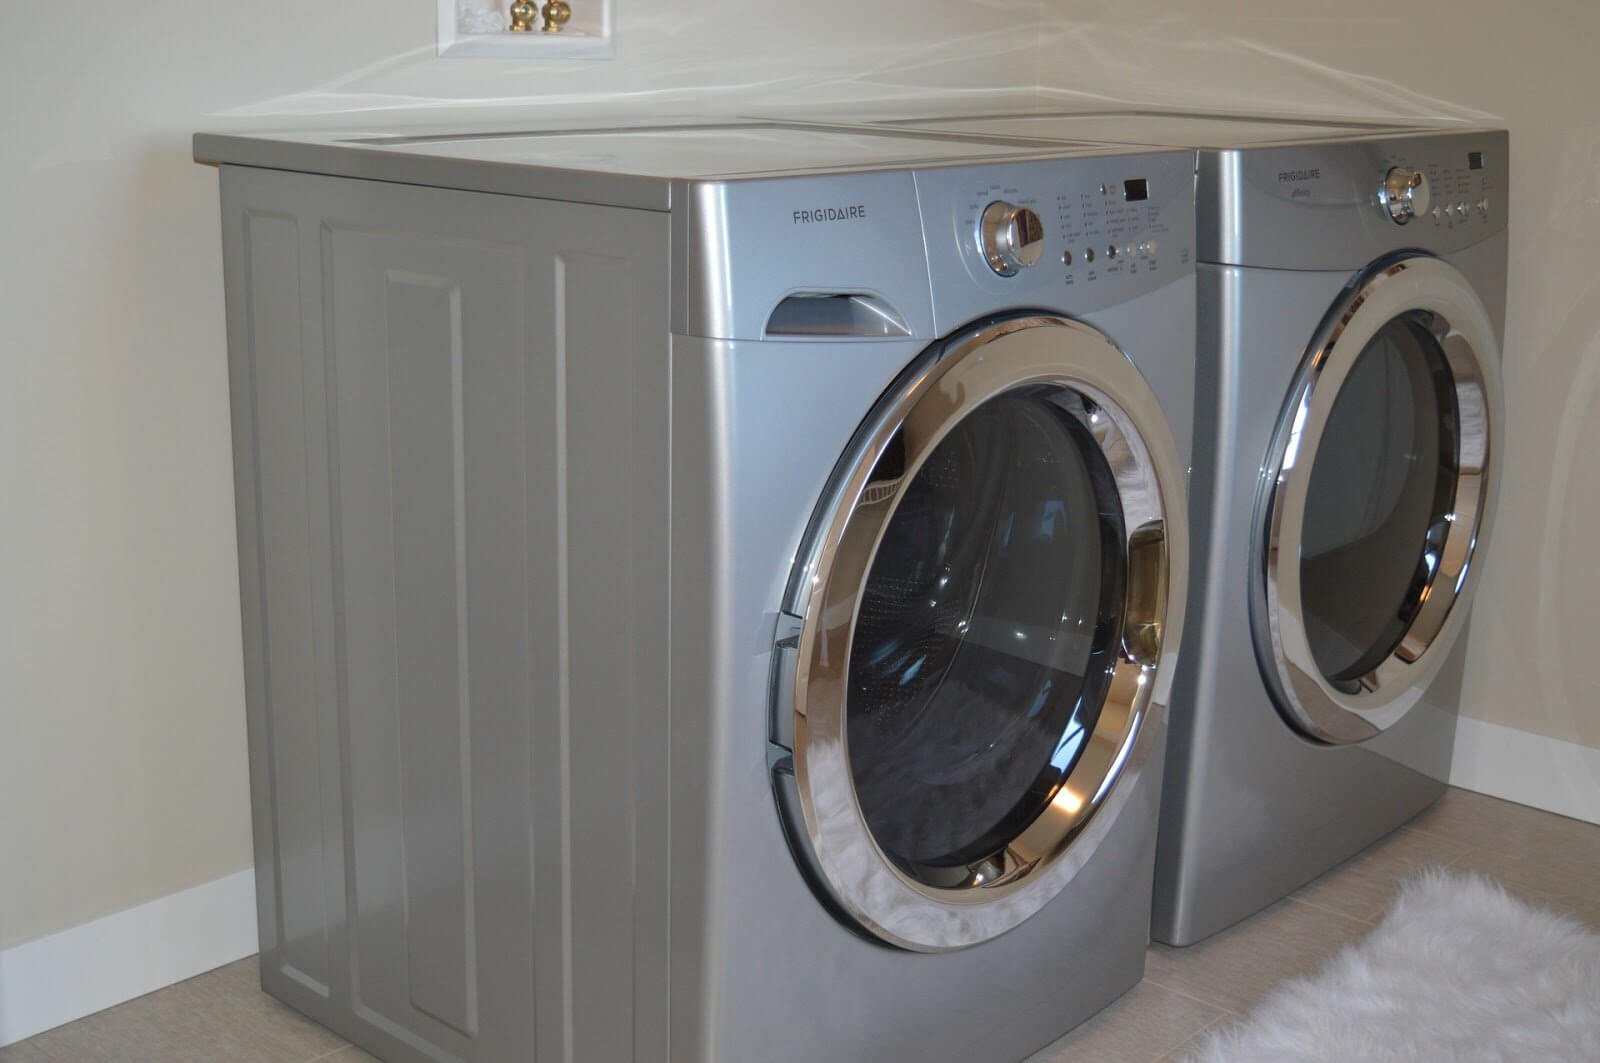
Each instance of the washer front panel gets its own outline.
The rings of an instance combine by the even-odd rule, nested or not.
[[[806,536],[780,617],[773,669],[773,763],[780,807],[795,851],[829,906],[856,927],[884,942],[916,951],[942,951],[978,944],[1012,928],[1050,902],[1092,854],[1141,772],[1166,708],[1151,697],[1160,670],[1170,668],[1181,626],[1187,535],[1181,468],[1155,396],[1126,357],[1099,331],[1065,319],[1033,315],[982,325],[927,352],[880,402],[845,455]],[[950,664],[924,698],[891,691],[889,701],[933,751],[902,773],[908,782],[902,809],[886,803],[871,751],[899,756],[892,741],[850,748],[865,739],[860,716],[886,701],[873,691],[870,627],[872,584],[916,561],[916,539],[894,532],[897,518],[915,514],[922,471],[938,479],[943,445],[961,450],[966,427],[1012,399],[1047,411],[1074,440],[1086,475],[1097,483],[1098,543],[1088,554],[1101,590],[1077,654],[1070,616],[1031,627],[1020,621],[999,632],[992,609],[961,606],[934,623],[939,638],[996,665],[1021,661],[1014,673],[1038,674],[1039,661],[1078,660],[1084,681],[1070,718],[1054,717],[1059,732],[1047,747],[1030,744],[1023,800],[990,831],[948,838],[915,824],[920,810],[942,818],[943,776],[973,768],[987,779],[993,757],[947,756],[951,730],[983,707],[1033,726],[1055,692],[1047,681],[1037,701],[967,691]],[[1032,612],[1056,599],[1043,565],[1036,589],[1021,579],[1013,556],[1009,576],[992,551],[984,564],[949,571]],[[1008,540],[1018,529],[1003,520],[979,538]],[[908,593],[939,595],[919,579]],[[921,665],[914,661],[902,674],[908,684]]]
[[[1410,256],[1373,267],[1326,320],[1295,379],[1266,460],[1256,515],[1258,565],[1251,594],[1252,629],[1263,671],[1285,718],[1311,738],[1328,743],[1360,742],[1390,727],[1418,701],[1464,628],[1487,534],[1496,480],[1490,465],[1501,415],[1499,353],[1492,322],[1465,277],[1434,257]],[[1348,620],[1351,645],[1332,650],[1339,636],[1311,607],[1305,567],[1333,554],[1333,547],[1309,546],[1331,535],[1318,521],[1317,478],[1349,474],[1354,458],[1325,449],[1339,398],[1359,392],[1358,376],[1372,374],[1362,355],[1379,349],[1397,334],[1434,366],[1438,420],[1437,485],[1406,482],[1405,490],[1427,489],[1435,497],[1424,527],[1397,536],[1413,544],[1403,558],[1383,558],[1383,567],[1406,582],[1372,645],[1353,645],[1373,634],[1369,620]],[[1390,544],[1397,538],[1392,525],[1414,522],[1418,498],[1404,498],[1375,479],[1364,489]],[[1350,574],[1352,599],[1391,591],[1394,580],[1373,571]],[[1392,394],[1417,388],[1418,370],[1412,369],[1412,384],[1377,389]],[[1366,543],[1339,544],[1341,548],[1369,549],[1380,533],[1374,530]]]

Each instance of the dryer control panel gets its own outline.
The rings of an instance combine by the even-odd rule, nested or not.
[[[1451,255],[1505,230],[1508,214],[1508,139],[1504,130],[1459,131],[1418,131],[1369,136],[1354,140],[1200,152],[1197,185],[1201,225],[1198,256],[1204,262],[1284,269],[1356,269],[1385,254],[1406,248]]]
[[[1193,154],[1188,152],[1156,151],[1145,154],[1043,160],[995,165],[947,167],[916,172],[916,188],[925,231],[936,328],[942,332],[1002,305],[1062,308],[1077,315],[1128,301],[1191,273],[1194,259]]]
[[[1501,225],[1506,205],[1503,201],[1504,187],[1496,178],[1503,166],[1497,165],[1497,153],[1486,144],[1413,142],[1397,144],[1384,153],[1381,161],[1390,164],[1388,174],[1412,174],[1413,187],[1426,191],[1426,201],[1416,204],[1412,222],[1439,232],[1488,233],[1492,220]],[[1378,199],[1386,201],[1388,177]]]

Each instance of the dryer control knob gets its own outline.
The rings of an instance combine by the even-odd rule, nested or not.
[[[1402,167],[1395,167],[1389,170],[1379,191],[1379,201],[1385,207],[1390,218],[1397,224],[1406,224],[1412,217],[1427,213],[1430,201],[1430,192],[1426,176],[1421,171]]]
[[[1020,269],[1034,266],[1042,256],[1045,234],[1041,219],[1033,209],[996,200],[986,207],[980,219],[978,237],[979,247],[992,271],[1001,276],[1014,276]]]

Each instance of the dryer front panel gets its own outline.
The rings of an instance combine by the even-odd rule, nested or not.
[[[934,952],[971,945],[1003,933],[1051,901],[1088,857],[1142,761],[1164,704],[1151,693],[1175,646],[1184,581],[1185,529],[1180,465],[1154,396],[1127,358],[1099,332],[1076,322],[1041,315],[985,324],[926,353],[881,400],[844,457],[811,527],[783,608],[774,660],[773,760],[780,805],[797,852],[830,906],[859,929],[902,948]]]
[[[1359,277],[1325,321],[1294,380],[1268,456],[1257,507],[1258,566],[1252,599],[1252,627],[1263,668],[1287,719],[1308,736],[1327,743],[1359,742],[1389,727],[1416,703],[1463,629],[1492,501],[1491,457],[1500,423],[1499,355],[1491,320],[1465,278],[1439,259],[1413,255],[1377,265]]]

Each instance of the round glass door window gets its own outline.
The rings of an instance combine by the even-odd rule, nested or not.
[[[1316,452],[1308,486],[1300,565],[1303,613],[1312,655],[1323,676],[1335,687],[1355,693],[1358,681],[1391,655],[1407,632],[1432,581],[1453,513],[1457,475],[1459,422],[1453,378],[1436,338],[1411,314],[1388,321],[1361,352],[1337,396]]]
[[[1501,410],[1497,340],[1487,313],[1466,279],[1448,263],[1417,255],[1377,266],[1336,306],[1300,366],[1266,460],[1256,516],[1263,552],[1251,598],[1252,628],[1264,675],[1285,718],[1310,738],[1327,743],[1363,742],[1391,726],[1419,701],[1463,629],[1493,506],[1492,448]]]
[[[970,877],[969,865],[1002,848],[1040,815],[1076,762],[1094,728],[1115,664],[1125,591],[1122,518],[1111,470],[1086,425],[1081,398],[1074,392],[1040,387],[1007,393],[981,404],[950,431],[907,484],[885,529],[862,592],[850,654],[846,734],[852,777],[863,816],[879,847],[905,872],[935,885]],[[898,480],[900,447],[890,447],[872,482]]]

